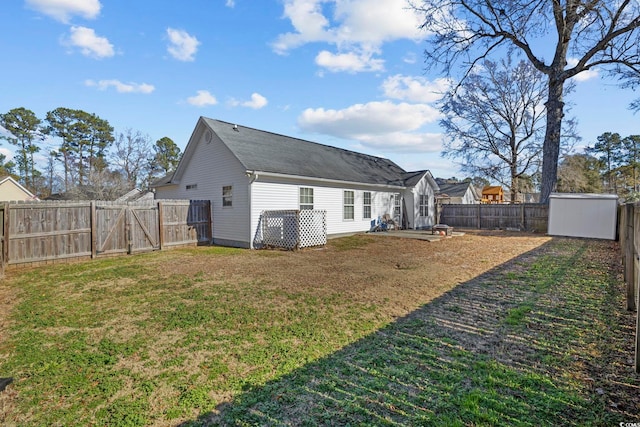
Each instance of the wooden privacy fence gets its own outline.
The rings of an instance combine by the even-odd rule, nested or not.
[[[2,225],[2,234],[0,241],[2,248],[0,259],[3,269],[5,265],[46,262],[81,257],[96,257],[114,254],[131,254],[144,251],[160,250],[170,247],[211,241],[211,217],[210,200],[154,200],[147,202],[111,202],[103,201],[6,203],[0,206],[0,218]]]
[[[635,352],[635,371],[640,374],[640,313],[638,301],[639,292],[640,266],[640,204],[629,203],[620,207],[618,218],[618,229],[622,259],[624,267],[624,278],[626,285],[626,308],[630,311],[636,311],[637,318],[636,323]]]
[[[463,228],[492,229],[502,229],[511,228],[526,231],[546,232],[548,225],[548,205],[544,204],[448,204],[440,205],[438,214],[439,218],[438,223]]]

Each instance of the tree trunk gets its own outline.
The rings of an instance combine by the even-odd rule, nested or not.
[[[541,184],[541,192],[540,203],[548,204],[550,194],[555,190],[557,179],[557,171],[560,149],[560,142],[562,123],[564,112],[563,92],[564,81],[550,76],[548,98],[546,103],[547,113],[547,121],[545,137],[543,148],[543,158]]]
[[[510,186],[511,198],[511,203],[516,203],[518,200],[518,195],[520,190],[518,181],[517,172],[515,165],[516,164],[512,164],[510,168],[511,188]]]

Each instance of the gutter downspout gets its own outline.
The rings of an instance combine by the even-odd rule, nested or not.
[[[252,224],[252,184],[258,180],[259,175],[253,171],[248,171],[248,170],[244,172],[248,179],[248,213],[249,213],[248,217],[249,225],[248,223],[249,237],[249,248],[254,250],[254,240]]]

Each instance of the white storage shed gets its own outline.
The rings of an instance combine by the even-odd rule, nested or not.
[[[618,196],[609,194],[567,193],[551,193],[549,201],[548,235],[615,240],[616,236],[617,212]]]

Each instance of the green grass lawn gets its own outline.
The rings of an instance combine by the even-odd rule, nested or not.
[[[174,256],[194,263],[224,262],[232,257],[271,257],[285,260],[291,253],[262,253],[216,248],[197,248],[41,268],[11,275],[5,285],[17,294],[18,303],[12,308],[7,339],[0,343],[0,377],[15,376],[15,381],[0,397],[0,425],[120,426],[167,425],[433,425],[437,426],[508,425],[611,425],[640,421],[637,395],[640,383],[628,362],[633,356],[632,314],[623,311],[624,294],[611,242],[559,239],[465,283],[394,322],[380,314],[380,306],[353,300],[344,292],[294,292],[256,274],[254,281],[200,272],[196,267],[190,275],[165,269]],[[366,248],[367,242],[344,239],[335,244],[341,254]]]

